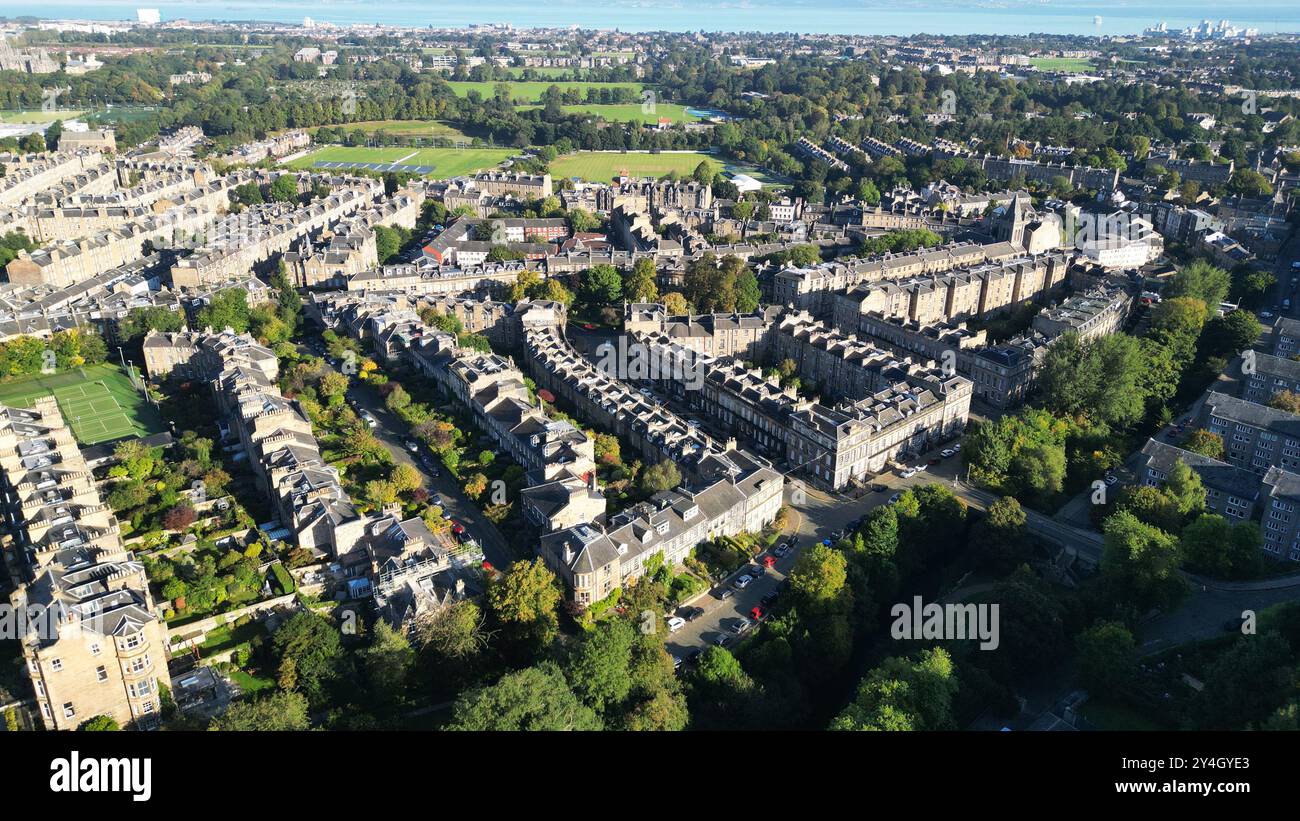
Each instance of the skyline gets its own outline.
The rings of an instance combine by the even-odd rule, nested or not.
[[[464,28],[474,25],[509,24],[518,28],[569,27],[647,31],[747,31],[869,35],[982,34],[1132,35],[1163,22],[1174,31],[1206,20],[1228,19],[1233,25],[1258,29],[1263,33],[1300,32],[1300,8],[1281,2],[1249,3],[1196,1],[1174,10],[1160,3],[1036,2],[1025,0],[997,3],[974,1],[939,5],[926,2],[865,3],[848,8],[839,3],[820,0],[787,3],[774,0],[750,0],[695,3],[649,0],[595,4],[582,0],[564,0],[543,8],[514,0],[494,4],[491,11],[476,3],[451,2],[434,11],[412,0],[396,0],[377,13],[373,5],[353,0],[264,4],[237,0],[201,0],[187,3],[165,2],[148,5],[161,11],[164,22],[185,19],[200,22],[275,22],[298,25],[305,19],[342,26],[375,24]],[[42,4],[39,15],[26,3],[0,2],[0,16],[42,16],[47,19],[134,20],[139,3],[114,0],[93,3],[72,1]],[[741,24],[729,25],[726,16],[732,13],[744,16]],[[791,16],[791,8],[804,11]]]

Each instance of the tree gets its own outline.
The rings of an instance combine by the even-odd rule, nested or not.
[[[483,612],[474,601],[466,599],[454,602],[420,619],[415,627],[422,662],[431,673],[424,678],[433,681],[438,693],[449,695],[459,692],[466,684],[475,679],[484,663],[484,653],[489,644],[490,636]]]
[[[1209,667],[1204,678],[1205,687],[1196,697],[1193,707],[1202,728],[1221,730],[1246,730],[1252,723],[1266,720],[1294,691],[1292,683],[1294,657],[1286,641],[1276,632],[1266,631],[1256,636],[1240,638]]]
[[[1231,285],[1231,279],[1229,271],[1216,267],[1201,258],[1180,269],[1163,293],[1166,299],[1184,297],[1194,298],[1204,303],[1207,311],[1206,318],[1214,314],[1229,292]]]
[[[1272,396],[1268,403],[1269,407],[1285,411],[1294,414],[1300,414],[1300,394],[1291,391],[1287,389],[1283,389]],[[1220,453],[1222,444],[1220,440]]]
[[[583,283],[583,298],[590,305],[599,307],[618,304],[623,298],[623,286],[622,279],[617,270],[612,265],[599,264],[591,267],[588,271]]]
[[[1215,514],[1202,514],[1186,526],[1181,534],[1180,545],[1186,567],[1191,571],[1217,578],[1228,579],[1248,577],[1254,570],[1258,560],[1262,539],[1259,528],[1254,522],[1243,522],[1233,525],[1225,517]]]
[[[370,684],[369,693],[387,710],[395,709],[405,702],[407,684],[415,659],[415,654],[406,635],[393,629],[387,621],[381,618],[377,620],[372,632],[370,645],[360,652],[361,665]]]
[[[688,698],[696,725],[709,728],[735,727],[738,722],[742,722],[753,705],[758,694],[758,687],[736,658],[724,648],[709,645],[700,656],[689,682]]]
[[[188,504],[180,504],[170,509],[164,514],[163,525],[166,530],[179,531],[189,528],[197,519],[197,515],[193,507]]]
[[[1125,334],[1111,334],[1085,341],[1077,333],[1071,332],[1061,336],[1048,347],[1037,381],[1039,395],[1044,407],[1060,415],[1081,417],[1122,429],[1137,421],[1143,414],[1145,395],[1142,387],[1146,366],[1138,340]]]
[[[421,487],[423,483],[422,477],[418,470],[409,464],[401,463],[395,465],[390,476],[389,480],[398,494],[408,494]]]
[[[548,646],[558,634],[558,620],[557,609],[562,597],[555,577],[538,558],[530,562],[517,561],[511,564],[503,576],[492,581],[488,586],[487,597],[490,610],[495,618],[518,642],[538,648]]]
[[[847,561],[845,555],[839,551],[822,545],[818,545],[802,552],[789,576],[790,587],[801,612],[823,613],[837,611],[842,612],[851,606],[851,595],[846,587],[847,575]]]
[[[922,650],[915,661],[891,656],[870,672],[860,685],[855,699],[831,723],[831,730],[939,730],[952,728],[951,704],[958,687],[953,662],[947,651],[941,648]]]
[[[716,174],[707,160],[700,162],[694,170],[693,175],[693,179],[698,183],[705,185],[711,185],[716,177]]]
[[[1222,439],[1219,435],[1204,429],[1197,429],[1190,432],[1180,445],[1185,449],[1201,455],[1220,460],[1224,458],[1224,444]]]
[[[1203,356],[1220,355],[1227,357],[1235,357],[1250,349],[1262,333],[1262,325],[1250,311],[1236,310],[1221,317],[1215,316],[1206,325],[1200,343]]]
[[[972,538],[972,544],[978,552],[997,572],[1006,573],[1017,567],[1029,558],[1032,543],[1027,528],[1027,517],[1018,501],[1014,497],[1004,496],[991,503],[984,518],[975,526]]]
[[[641,258],[635,264],[631,272],[623,283],[624,294],[629,301],[635,303],[652,303],[659,299],[656,278],[656,270],[654,261],[650,258]]]
[[[477,472],[466,481],[464,488],[466,495],[475,500],[479,500],[487,490],[489,480],[485,474]]]
[[[641,477],[641,485],[644,491],[649,494],[670,490],[680,485],[682,480],[680,472],[675,464],[670,460],[666,459],[655,465],[652,465],[644,470]]]
[[[116,719],[108,715],[97,715],[80,724],[77,729],[79,731],[117,731],[121,729]]]
[[[1102,573],[1116,584],[1129,601],[1144,611],[1153,607],[1167,608],[1177,603],[1184,592],[1185,584],[1178,572],[1181,556],[1177,540],[1164,531],[1142,522],[1130,512],[1120,511],[1107,518],[1103,524],[1104,544],[1100,565]]]
[[[296,178],[289,174],[282,174],[269,186],[268,195],[273,202],[286,203],[296,201],[299,195],[298,184]]]
[[[690,307],[684,295],[677,292],[670,292],[663,295],[662,302],[668,315],[673,316],[678,316],[688,314]]]
[[[575,694],[598,714],[608,717],[629,695],[632,683],[629,674],[632,646],[636,634],[632,624],[626,619],[619,618],[600,622],[570,654],[567,670],[570,683]]]
[[[272,645],[275,655],[279,660],[279,675],[292,681],[294,689],[303,693],[315,709],[327,704],[329,691],[341,678],[344,661],[343,649],[338,628],[311,610],[297,612],[281,625],[272,636]]]
[[[213,719],[209,725],[208,730],[240,732],[300,731],[310,729],[307,700],[301,693],[277,691],[268,695],[249,700],[237,700],[221,715]]]
[[[453,719],[447,729],[465,731],[550,731],[599,730],[603,726],[595,712],[580,701],[570,688],[559,668],[551,662],[507,674],[493,685],[474,689],[461,696],[454,706]]]
[[[247,302],[247,294],[242,288],[231,288],[219,292],[211,298],[210,303],[196,313],[196,324],[199,329],[211,329],[218,332],[230,327],[235,333],[244,333],[249,329],[250,311]]]
[[[395,229],[377,224],[374,228],[377,257],[379,262],[383,264],[389,261],[399,253],[402,243],[401,236]]]
[[[1095,695],[1113,697],[1123,693],[1132,681],[1136,671],[1135,653],[1136,643],[1132,634],[1122,623],[1110,621],[1098,623],[1080,633],[1077,639],[1079,672],[1081,682]]]
[[[754,272],[750,269],[746,268],[739,276],[736,283],[736,301],[735,308],[738,313],[749,313],[755,311],[760,305],[761,293]]]

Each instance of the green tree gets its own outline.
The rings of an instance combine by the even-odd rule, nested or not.
[[[1136,643],[1132,634],[1121,622],[1100,622],[1081,632],[1077,639],[1079,672],[1081,682],[1094,694],[1113,698],[1124,693],[1136,674]]]
[[[299,195],[298,184],[294,176],[284,173],[273,181],[268,190],[268,195],[273,202],[287,203],[296,201]]]
[[[116,719],[108,715],[97,715],[80,724],[77,729],[79,731],[117,731],[121,729]]]
[[[1178,573],[1181,557],[1177,540],[1166,532],[1145,523],[1128,511],[1120,511],[1107,518],[1103,526],[1104,544],[1100,567],[1103,575],[1113,582],[1129,601],[1143,611],[1155,607],[1166,609],[1177,603],[1185,591],[1185,583]]]
[[[608,719],[629,695],[632,683],[628,674],[635,631],[628,619],[616,618],[599,623],[570,654],[567,671],[572,689],[585,704]]]
[[[515,561],[502,576],[488,584],[487,597],[490,611],[496,620],[517,641],[537,649],[548,646],[558,634],[558,617],[557,612],[562,596],[555,576],[538,558],[531,562]]]
[[[600,307],[619,304],[623,296],[623,286],[622,279],[616,268],[610,265],[601,264],[592,266],[588,271],[583,283],[583,296],[588,305]]]
[[[213,719],[209,725],[208,730],[240,732],[300,731],[310,729],[307,698],[296,692],[275,691],[267,695],[251,699],[237,700],[221,715]]]
[[[581,702],[570,688],[559,668],[549,661],[537,666],[506,674],[493,685],[474,689],[461,696],[454,706],[453,719],[447,729],[463,731],[588,731],[602,729],[600,719],[592,709]]]
[[[295,689],[303,694],[314,707],[319,708],[327,704],[329,692],[342,677],[345,664],[345,658],[338,627],[313,611],[298,611],[280,626],[272,636],[272,645],[275,657],[279,659],[279,672],[282,677],[292,679]]]
[[[656,270],[654,260],[650,258],[641,258],[635,263],[631,272],[623,284],[624,293],[630,302],[639,303],[652,303],[659,299],[656,277]]]
[[[860,685],[855,699],[831,723],[831,730],[935,730],[950,729],[953,723],[951,707],[958,685],[953,662],[947,651],[940,647],[920,651],[916,659],[889,657],[869,673]]]
[[[641,477],[641,486],[645,493],[650,494],[673,489],[681,484],[682,478],[677,466],[670,460],[666,459],[655,465],[652,465],[644,470]]]

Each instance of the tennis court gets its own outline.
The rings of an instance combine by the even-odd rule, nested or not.
[[[112,365],[95,365],[51,375],[34,376],[0,385],[0,404],[29,408],[41,396],[54,395],[64,418],[80,445],[89,445],[133,436],[141,437],[162,431],[164,427],[158,412],[133,385],[131,377]]]

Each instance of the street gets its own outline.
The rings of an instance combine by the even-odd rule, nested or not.
[[[429,493],[441,497],[443,510],[464,526],[472,538],[482,547],[485,559],[498,569],[505,569],[516,557],[495,525],[484,517],[478,507],[464,495],[462,488],[444,468],[438,467],[438,476],[434,477],[404,445],[410,438],[404,422],[388,411],[374,388],[351,378],[346,397],[355,409],[368,411],[378,423],[370,431],[389,451],[396,463],[410,465],[419,472]],[[326,357],[325,367],[336,370]],[[428,449],[420,443],[420,451],[428,454]],[[319,354],[306,347],[303,352]]]

